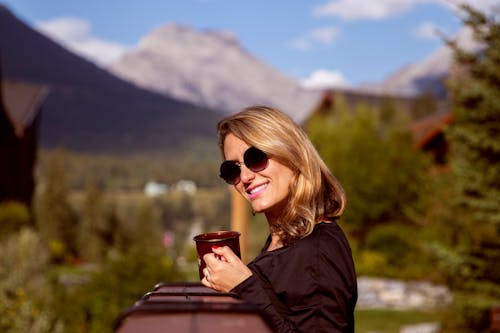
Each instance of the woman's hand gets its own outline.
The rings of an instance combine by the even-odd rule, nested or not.
[[[212,250],[214,252],[206,254],[203,258],[206,264],[206,268],[203,269],[204,277],[201,281],[203,285],[222,292],[228,292],[242,282],[252,275],[251,271],[234,253],[228,246],[218,247],[213,247]]]

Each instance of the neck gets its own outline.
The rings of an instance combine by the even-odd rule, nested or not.
[[[283,247],[283,245],[280,239],[279,235],[275,234],[271,234],[271,241],[267,249],[267,251],[270,251]]]

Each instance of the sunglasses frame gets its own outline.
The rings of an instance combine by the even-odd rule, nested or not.
[[[243,163],[247,168],[253,172],[259,172],[267,168],[269,162],[269,158],[268,154],[261,150],[251,145],[245,152],[243,156]],[[223,179],[227,183],[231,185],[235,185],[239,183],[241,179],[241,162],[232,160],[227,160],[222,162],[220,166],[220,172],[219,177]],[[236,167],[238,172],[236,173]]]

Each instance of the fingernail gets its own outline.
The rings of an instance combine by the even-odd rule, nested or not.
[[[212,248],[213,249],[218,249],[218,246],[217,245],[213,245]]]

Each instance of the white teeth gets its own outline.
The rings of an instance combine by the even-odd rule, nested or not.
[[[267,184],[263,184],[263,185],[258,186],[254,188],[250,191],[249,190],[249,194],[252,194],[257,192],[264,188]]]

